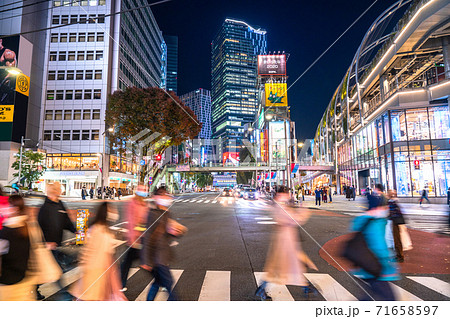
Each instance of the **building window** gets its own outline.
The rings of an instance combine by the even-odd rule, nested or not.
[[[72,120],[72,110],[64,110],[64,120]]]
[[[86,60],[93,60],[94,58],[94,51],[87,51],[86,58]]]
[[[86,23],[87,21],[87,15],[80,15],[80,23]]]
[[[100,119],[100,109],[95,109],[93,110],[92,119],[95,120]]]
[[[83,120],[90,120],[90,115],[91,111],[89,110],[83,110]]]
[[[95,70],[95,78],[96,80],[101,79],[102,79],[102,70]]]
[[[62,90],[56,90],[56,100],[63,100],[64,98],[64,91]]]
[[[410,141],[415,140],[427,140],[430,138],[429,129],[429,124],[427,111],[426,107],[421,109],[406,110],[406,120],[407,124],[408,138]]]
[[[99,130],[92,130],[91,139],[92,140],[99,140]]]
[[[99,42],[103,42],[104,40],[104,34],[102,31],[101,33],[97,33],[97,40],[95,41]]]
[[[63,0],[62,4],[63,2],[63,6],[70,6],[71,2],[70,0]]]
[[[429,117],[431,133],[431,139],[437,139],[450,138],[450,112],[448,111],[448,107],[433,107],[429,108]]]
[[[51,36],[51,43],[57,43],[58,41],[58,34],[56,34],[52,33]]]
[[[46,99],[49,100],[54,100],[54,90],[47,90],[47,92]]]
[[[66,90],[66,94],[65,99],[68,100],[72,100],[73,98],[73,90]]]
[[[97,0],[89,0],[89,6],[97,6]]]
[[[81,6],[88,6],[88,0],[81,0]]]
[[[74,130],[72,133],[72,140],[80,140],[80,130]]]
[[[81,120],[81,110],[74,110],[74,120]]]
[[[61,1],[60,0],[57,0],[53,1],[53,6],[55,7],[59,7],[61,5]]]
[[[54,141],[58,141],[61,140],[61,132],[60,130],[57,130],[53,131],[53,139]]]
[[[72,24],[76,24],[78,22],[77,15],[71,15],[70,18],[70,23]]]
[[[44,133],[43,139],[46,141],[50,141],[51,139],[51,132],[52,134],[51,130],[45,130]]]
[[[48,80],[55,80],[56,76],[56,71],[49,71],[48,74]]]
[[[74,78],[74,70],[69,70],[67,71],[66,80],[73,80]]]
[[[77,37],[76,33],[70,33],[69,38],[69,42],[75,42],[77,41]]]
[[[77,52],[77,60],[79,61],[84,60],[85,51],[84,53],[84,51],[81,51]]]
[[[57,74],[57,79],[60,80],[64,80],[65,76],[65,71],[58,71]]]
[[[86,70],[85,73],[85,79],[88,80],[92,80],[93,78],[93,70]]]
[[[96,51],[96,60],[103,60],[103,51]]]
[[[106,0],[99,0],[99,6],[101,6],[106,4]]]
[[[94,89],[94,99],[101,99],[101,89]]]
[[[75,90],[75,100],[81,100],[82,98],[82,90]]]
[[[51,52],[50,53],[49,60],[52,61],[56,61],[57,59],[57,52],[53,51]]]
[[[66,61],[66,52],[64,51],[60,52],[59,53],[59,59],[57,60],[62,61]]]
[[[69,51],[68,54],[68,61],[75,61],[75,51]]]
[[[53,110],[46,110],[45,113],[45,120],[52,120],[53,116]]]
[[[76,80],[83,80],[83,72],[85,71],[81,70],[77,70],[76,73]]]
[[[68,24],[69,22],[69,16],[67,15],[62,15],[61,18],[61,24]]]
[[[62,120],[62,110],[55,110],[54,114],[55,113],[54,121],[55,120]]]
[[[89,135],[90,131],[88,130],[82,130],[82,140],[89,140],[90,134]]]
[[[105,23],[105,16],[104,14],[100,14],[97,18],[97,22],[100,23]]]
[[[60,17],[59,15],[56,15],[52,16],[52,24],[60,24]]]
[[[84,92],[84,98],[85,100],[90,99],[92,99],[92,90],[90,89],[86,89]]]
[[[63,130],[63,140],[70,140],[70,134],[71,136],[70,131],[70,130]]]
[[[95,15],[91,15],[93,14],[89,15],[89,19],[88,23],[95,23],[96,22],[95,19],[96,18]]]
[[[87,38],[88,42],[95,42],[95,33],[88,33],[88,34]]]
[[[60,42],[67,42],[67,33],[61,33],[60,36]]]
[[[85,42],[86,40],[86,34],[84,33],[79,33],[78,38],[78,42]]]

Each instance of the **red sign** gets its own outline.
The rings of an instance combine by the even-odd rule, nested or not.
[[[223,165],[229,164],[228,165],[238,166],[239,164],[240,157],[238,152],[227,152],[223,153]]]

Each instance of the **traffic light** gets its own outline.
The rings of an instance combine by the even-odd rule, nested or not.
[[[157,154],[155,157],[156,162],[157,161],[161,161],[161,157],[162,158],[161,154]]]
[[[414,166],[416,170],[419,170],[420,168],[420,161],[418,160],[414,160]]]

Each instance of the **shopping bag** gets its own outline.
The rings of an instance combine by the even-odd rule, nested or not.
[[[400,233],[400,239],[403,247],[403,251],[405,251],[413,249],[411,238],[410,239],[409,233],[405,224],[402,224],[398,225]]]
[[[185,226],[170,218],[169,217],[167,224],[166,231],[171,235],[176,237],[180,237],[186,233],[188,229]]]
[[[369,248],[366,241],[364,236],[363,231],[370,221],[370,218],[360,231],[356,232],[352,238],[345,244],[342,254],[342,256],[352,262],[355,266],[360,268],[371,274],[376,277],[380,275],[382,268],[381,264],[377,258],[374,254]]]
[[[393,222],[392,220],[388,220],[386,225],[385,236],[386,241],[388,248],[394,249],[395,245],[393,235]]]
[[[62,274],[62,271],[52,254],[50,250],[46,247],[43,241],[43,237],[42,232],[39,227],[35,222],[30,222],[28,225],[28,229],[31,243],[30,258],[30,265],[28,275],[32,276],[37,284],[41,284],[53,282],[59,280]]]

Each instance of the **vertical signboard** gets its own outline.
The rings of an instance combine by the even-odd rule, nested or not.
[[[266,83],[265,86],[265,106],[268,107],[284,107],[288,106],[287,99],[287,84],[285,83]]]
[[[86,236],[88,227],[89,209],[78,209],[77,211],[76,228],[77,232],[76,237],[76,243],[77,245],[84,244],[86,240]]]

